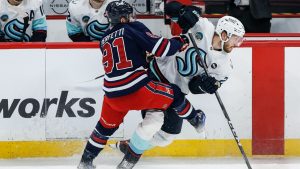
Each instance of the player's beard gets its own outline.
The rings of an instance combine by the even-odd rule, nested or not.
[[[225,53],[230,53],[232,51],[234,46],[233,47],[230,43],[226,42],[225,42],[223,47],[223,51],[227,52]]]
[[[89,0],[90,3],[93,8],[98,9],[102,6],[105,1],[106,0]]]

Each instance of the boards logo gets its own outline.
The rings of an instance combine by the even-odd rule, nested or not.
[[[131,3],[133,4],[131,4],[134,9],[136,12],[136,13],[141,14],[145,14],[146,12],[150,12],[148,11],[151,10],[146,8],[150,8],[150,2],[145,1],[143,2],[140,0],[133,0],[135,1]]]
[[[9,103],[9,99],[2,99],[0,103],[0,116],[2,112],[3,118],[10,118],[14,112],[18,112],[21,117],[26,118],[31,118],[37,116],[39,112],[41,118],[45,118],[47,115],[50,107],[57,106],[56,112],[55,113],[55,117],[60,118],[65,114],[69,117],[76,117],[76,114],[81,117],[87,118],[92,117],[95,113],[95,109],[91,106],[97,103],[93,98],[74,98],[68,99],[68,91],[62,91],[59,98],[45,98],[41,104],[36,98],[27,98],[23,100],[19,99],[13,99],[11,103]],[[71,107],[77,103],[81,109],[74,111]]]
[[[54,13],[61,15],[67,13],[68,9],[69,2],[67,1],[69,0],[60,0],[58,3],[57,0],[53,0],[50,4],[50,7]]]

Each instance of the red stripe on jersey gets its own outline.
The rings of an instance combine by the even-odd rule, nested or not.
[[[169,86],[169,83],[160,82],[154,81],[153,82],[154,84],[163,86],[168,88],[172,88],[170,84]]]
[[[160,84],[159,82],[157,83],[150,82],[148,85],[155,90],[171,95],[174,95],[173,89],[171,88],[172,87],[166,84]]]
[[[168,40],[164,38],[160,45],[155,53],[156,56],[161,56],[164,52],[168,43]]]
[[[104,86],[109,87],[114,87],[121,86],[127,84],[132,81],[145,74],[146,74],[146,71],[140,71],[136,72],[122,80],[115,82],[110,82],[105,80],[104,82]]]
[[[181,116],[186,114],[189,110],[191,106],[190,102],[187,102],[187,104],[183,111],[182,111],[177,114]]]

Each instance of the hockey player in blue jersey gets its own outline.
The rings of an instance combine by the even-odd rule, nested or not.
[[[168,39],[152,34],[150,30],[143,24],[137,21],[129,22],[134,9],[127,3],[123,1],[113,1],[107,5],[106,10],[111,26],[106,32],[100,42],[100,46],[103,56],[102,62],[105,70],[104,83],[103,89],[105,94],[102,106],[102,110],[100,119],[90,137],[84,151],[78,169],[94,169],[95,167],[92,163],[94,159],[102,150],[106,144],[108,139],[118,128],[127,112],[131,110],[139,110],[150,109],[154,112],[145,118],[134,133],[128,147],[129,151],[125,155],[122,161],[117,168],[132,168],[140,157],[144,150],[148,149],[148,142],[163,124],[164,111],[169,108],[174,109],[174,112],[180,114],[186,113],[186,108],[190,104],[185,100],[184,95],[176,85],[157,82],[151,80],[148,76],[145,68],[146,64],[146,52],[155,54],[155,56],[163,58],[172,56],[179,51],[183,51],[188,45],[185,40],[179,37]],[[188,116],[195,116],[195,110]]]
[[[66,20],[66,26],[68,35],[70,39],[74,42],[80,42],[99,41],[103,36],[105,32],[109,27],[108,17],[105,15],[105,11],[107,4],[112,0],[72,0],[69,4],[69,9],[68,7],[69,15]]]
[[[45,42],[47,35],[47,27],[46,18],[42,6],[42,0],[1,0],[0,3],[0,42]]]
[[[228,16],[223,17],[219,20],[216,28],[205,18],[200,17],[200,9],[193,6],[186,6],[176,1],[174,1],[166,4],[166,14],[177,21],[185,33],[190,29],[191,32],[195,37],[196,42],[200,50],[205,63],[208,68],[209,76],[206,76],[202,67],[197,64],[197,57],[198,57],[192,44],[184,52],[176,53],[177,57],[159,58],[155,58],[149,63],[150,75],[159,81],[166,83],[173,83],[179,86],[184,94],[191,92],[194,94],[213,93],[227,80],[233,67],[232,66],[230,53],[234,47],[237,47],[241,45],[245,31],[241,22],[235,18]],[[159,146],[163,147],[168,145],[172,142],[176,135],[181,132],[182,124],[183,120],[178,115],[171,113],[172,109],[168,109],[164,119],[164,123],[160,131],[156,133],[150,142],[152,146]],[[196,117],[187,120],[195,127],[197,132],[202,132],[205,122],[205,114],[200,110]],[[109,146],[120,149],[125,154],[128,150],[128,141],[121,141]]]

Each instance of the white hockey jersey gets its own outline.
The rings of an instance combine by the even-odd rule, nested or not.
[[[47,26],[46,19],[42,6],[42,0],[23,0],[23,2],[17,6],[12,5],[6,0],[0,0],[0,34],[5,37],[5,39],[12,41],[29,41],[32,35],[32,31],[41,30],[47,30]]]
[[[160,81],[166,81],[175,84],[180,87],[183,93],[187,94],[189,93],[188,84],[191,78],[196,75],[200,75],[204,73],[203,67],[198,64],[196,59],[197,54],[190,39],[190,43],[189,47],[183,52],[177,53],[176,56],[157,58],[151,62],[149,66],[151,70]],[[215,77],[221,83],[227,80],[233,68],[231,60],[230,54],[222,51],[217,51],[213,49],[212,44],[212,40],[214,33],[215,28],[213,24],[205,18],[200,18],[196,24],[191,30],[192,33],[200,51],[202,57],[208,69],[209,75]]]
[[[67,18],[66,23],[67,31],[69,36],[83,32],[86,36],[89,36],[91,40],[100,40],[102,37],[104,33],[109,27],[109,22],[107,16],[103,15],[105,14],[105,10],[107,5],[111,0],[106,0],[100,8],[101,9],[96,9],[92,8],[89,2],[89,0],[72,0],[69,4],[69,15]]]

